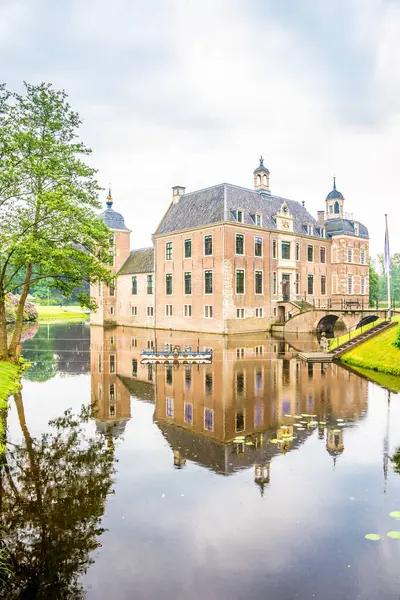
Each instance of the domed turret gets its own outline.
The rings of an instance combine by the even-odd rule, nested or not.
[[[257,191],[262,191],[270,193],[269,181],[270,177],[270,173],[268,169],[264,165],[264,160],[262,155],[259,160],[260,162],[259,166],[253,171],[254,177],[254,189]]]
[[[124,218],[121,214],[117,212],[112,209],[113,204],[113,200],[111,192],[111,188],[109,188],[106,204],[107,208],[101,215],[101,217],[105,223],[110,229],[117,230],[129,231],[124,222]]]
[[[326,219],[339,218],[343,218],[344,198],[342,193],[336,189],[336,176],[333,179],[333,188],[331,192],[327,195],[326,200]]]

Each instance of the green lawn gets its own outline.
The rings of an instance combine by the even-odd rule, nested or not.
[[[18,365],[5,362],[0,362],[0,412],[1,412],[7,409],[7,402],[9,395],[16,391],[16,387],[19,381],[19,377],[20,369]],[[5,448],[3,443],[4,437],[4,429],[3,420],[0,418],[0,457],[4,452]]]
[[[397,335],[398,327],[393,327],[344,354],[340,360],[349,365],[392,375],[400,376],[400,350],[396,348],[392,345]],[[396,316],[393,320],[400,321],[400,317]]]
[[[379,324],[384,319],[380,319],[380,318],[375,321],[360,328],[354,330],[350,332],[350,339],[349,337],[349,333],[346,333],[338,337],[331,339],[329,346],[329,350],[332,350],[343,343],[358,336],[372,328],[374,326]]]
[[[77,306],[48,306],[36,305],[38,313],[38,318],[40,323],[58,322],[79,321],[87,320],[89,317],[89,313],[84,312],[84,310]]]

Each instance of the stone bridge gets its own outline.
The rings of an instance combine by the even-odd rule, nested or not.
[[[312,309],[296,313],[283,322],[272,325],[272,331],[283,331],[287,333],[321,332],[332,333],[336,323],[339,319],[344,323],[346,330],[363,326],[380,318],[387,319],[387,310],[365,309],[361,310],[349,309],[335,309]],[[289,311],[286,315],[291,315]]]

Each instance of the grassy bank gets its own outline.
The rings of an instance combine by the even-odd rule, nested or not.
[[[39,323],[72,322],[83,321],[89,319],[89,314],[83,311],[80,307],[74,306],[45,306],[37,305]]]
[[[357,367],[352,366],[351,370],[361,375],[383,387],[395,393],[400,393],[400,377],[398,376],[388,374]]]
[[[18,365],[4,362],[0,362],[0,414],[7,409],[7,401],[9,396],[16,391],[19,381],[20,369]],[[0,419],[0,456],[2,455],[5,449],[3,442],[4,436],[4,430],[3,419]]]
[[[356,329],[350,332],[350,337],[348,332],[331,340],[330,339],[329,350],[331,350],[348,341],[355,338],[364,333],[376,325],[382,322],[384,320],[379,318],[375,321],[366,325],[361,328]]]
[[[393,327],[360,345],[346,353],[341,357],[341,361],[353,367],[371,370],[396,376],[400,376],[400,350],[394,347],[393,344],[397,336],[398,327]],[[394,320],[399,321],[400,317],[397,316]]]

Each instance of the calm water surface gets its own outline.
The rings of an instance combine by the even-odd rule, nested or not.
[[[77,324],[45,326],[27,332],[23,353],[33,362],[8,416],[9,453],[2,481],[2,516],[4,536],[16,559],[18,583],[40,582],[38,598],[137,599],[229,600],[254,599],[400,599],[400,541],[385,536],[400,525],[389,513],[400,510],[400,476],[392,459],[400,445],[400,397],[336,365],[310,367],[297,361],[293,349],[311,349],[315,344],[313,339],[290,340],[293,345],[261,335],[231,339],[162,332],[128,328],[104,329]],[[157,343],[160,347],[168,343],[214,349],[212,366],[149,367],[140,365],[140,351]],[[365,534],[380,533],[381,541],[366,541]],[[282,442],[284,433],[293,433],[294,440]]]

